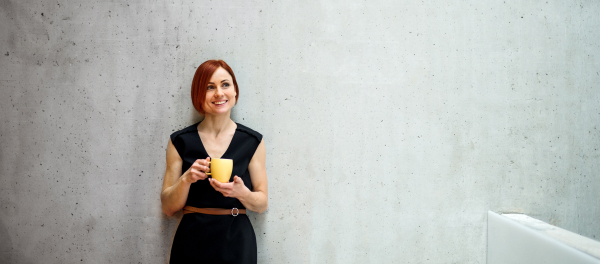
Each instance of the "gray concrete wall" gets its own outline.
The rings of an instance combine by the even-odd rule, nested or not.
[[[165,165],[165,149],[169,134],[198,120],[188,96],[194,69],[206,59],[223,58],[235,69],[240,87],[240,99],[232,118],[265,134],[270,201],[268,212],[251,216],[258,239],[259,263],[484,263],[486,259],[486,211],[520,212],[594,239],[600,239],[600,150],[600,3],[593,1],[304,1],[0,1],[0,145],[0,263],[165,263],[179,218],[167,218],[161,213],[159,196]]]

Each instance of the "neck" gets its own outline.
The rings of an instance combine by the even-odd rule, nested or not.
[[[198,129],[208,133],[217,135],[226,130],[235,124],[231,119],[229,115],[217,115],[219,116],[214,115],[206,114],[204,120],[198,125]]]

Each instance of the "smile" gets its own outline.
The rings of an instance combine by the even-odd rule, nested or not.
[[[225,100],[221,101],[213,102],[213,104],[220,105],[221,105],[227,102],[229,100]]]

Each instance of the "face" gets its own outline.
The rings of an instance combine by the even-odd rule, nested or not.
[[[218,68],[212,76],[206,88],[207,90],[203,110],[208,114],[225,114],[230,112],[231,108],[235,105],[236,101],[235,97],[236,95],[235,89],[231,75],[223,68]]]

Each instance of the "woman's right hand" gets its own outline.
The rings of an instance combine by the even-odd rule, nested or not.
[[[209,164],[210,160],[210,156],[205,159],[197,159],[185,173],[182,180],[187,183],[191,184],[196,182],[199,180],[204,180],[208,177],[205,173],[210,172]]]

